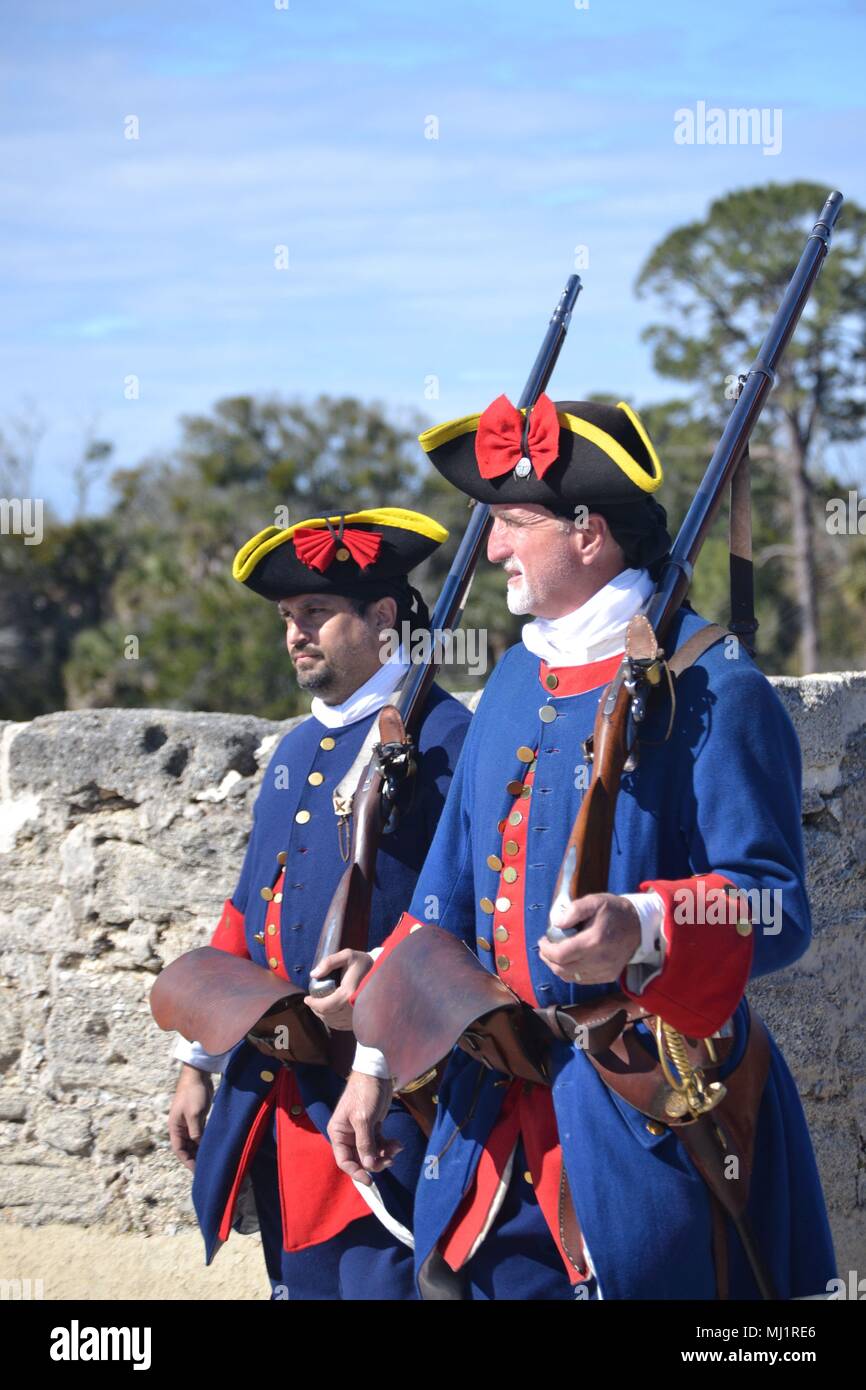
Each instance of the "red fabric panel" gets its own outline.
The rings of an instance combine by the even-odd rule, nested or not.
[[[576,1270],[564,1250],[560,1237],[559,1210],[563,1170],[562,1154],[551,1091],[544,1087],[534,1086],[528,1089],[522,1089],[519,1102],[521,1132],[537,1200],[572,1284],[585,1281],[589,1272],[586,1266]],[[583,1262],[583,1249],[572,1253]]]
[[[624,652],[599,661],[581,666],[550,667],[542,660],[539,666],[539,680],[548,695],[558,698],[564,698],[580,694],[607,685],[614,677],[621,663]],[[557,677],[557,685],[554,690],[550,690],[544,679],[551,674]]]
[[[219,1228],[219,1239],[224,1242],[229,1238],[237,1197],[276,1105],[276,1131],[277,1165],[284,1248],[289,1252],[321,1243],[339,1233],[354,1220],[369,1214],[369,1208],[350,1178],[336,1167],[329,1142],[317,1129],[304,1110],[296,1078],[292,1070],[281,1066],[277,1077],[255,1117],[243,1149]]]
[[[210,945],[239,957],[250,959],[245,936],[244,914],[235,907],[230,898],[224,902],[222,914],[211,938]]]
[[[276,1126],[279,1186],[284,1250],[294,1251],[318,1244],[340,1233],[353,1221],[370,1214],[370,1210],[349,1176],[337,1168],[330,1144],[312,1122],[303,1107],[297,1081],[293,1071],[284,1067],[279,1075]]]
[[[510,909],[494,911],[492,946],[497,975],[525,1002],[535,1007],[538,1002],[532,983],[525,936],[524,906],[527,840],[530,798],[525,799],[518,795],[513,801],[510,811],[522,811],[523,819],[519,825],[513,827],[506,816],[500,851],[504,869],[510,866],[516,870],[518,877],[513,883],[507,883],[500,873],[496,902],[505,897],[511,902]],[[510,933],[505,942],[497,941],[495,931],[500,925]],[[519,846],[516,854],[507,853],[505,847],[506,841],[513,841]],[[534,772],[527,772],[523,784],[532,787],[534,780]],[[510,962],[506,968],[501,968],[499,962],[503,958]]]
[[[411,931],[414,927],[423,925],[419,920],[405,911],[384,944],[382,950],[371,969],[360,983],[357,989],[350,998],[350,1002],[353,1006],[358,996],[377,969],[388,957],[391,952]]]
[[[736,901],[729,901],[723,889],[734,886],[728,878],[713,872],[677,881],[649,881],[639,884],[640,891],[657,891],[665,903],[663,930],[666,945],[665,964],[660,974],[638,995],[626,989],[623,974],[620,983],[625,992],[684,1034],[698,1038],[710,1037],[733,1014],[745,991],[750,972],[754,945],[753,929],[744,935],[736,926],[741,912]]]
[[[506,1095],[501,1112],[482,1152],[472,1183],[439,1243],[439,1248],[446,1263],[455,1271],[461,1268],[484,1224],[508,1161],[514,1149],[520,1129],[519,1094],[522,1083],[513,1081]]]
[[[269,970],[280,978],[288,979],[283,956],[280,926],[282,893],[285,877],[285,869],[282,869],[273,888],[274,898],[269,901],[266,913],[264,932],[264,942]]]
[[[277,1082],[275,1081],[268,1095],[263,1102],[253,1121],[242,1152],[223,1215],[219,1230],[219,1240],[224,1243],[229,1238],[234,1210],[240,1188],[262,1138],[276,1099]]]
[[[501,1111],[483,1151],[471,1185],[440,1242],[443,1259],[455,1272],[463,1266],[485,1224],[508,1161],[521,1134],[536,1198],[569,1278],[573,1285],[588,1278],[587,1268],[575,1269],[562,1247],[559,1231],[559,1206],[562,1177],[562,1156],[551,1092],[546,1087],[526,1086],[520,1081],[512,1081]]]

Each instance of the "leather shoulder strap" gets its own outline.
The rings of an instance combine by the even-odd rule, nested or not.
[[[717,624],[709,624],[695,633],[675,651],[668,661],[668,667],[676,678],[696,662],[707,650],[725,637],[736,636],[730,630]]]

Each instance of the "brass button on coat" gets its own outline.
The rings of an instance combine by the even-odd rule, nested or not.
[[[530,797],[532,793],[532,789],[529,785],[524,785],[521,790],[520,795],[521,799],[526,799]]]
[[[501,896],[496,899],[495,904],[496,910],[502,912],[507,912],[511,906],[511,900],[507,897]]]
[[[324,780],[324,775],[318,771],[311,772],[308,777],[308,783],[314,786],[318,786],[322,784]]]
[[[539,709],[539,717],[543,723],[553,723],[558,717],[556,709],[552,705],[546,704]]]
[[[520,795],[523,789],[523,781],[516,779],[509,781],[506,785],[506,790],[510,795],[515,796]]]
[[[273,897],[273,903],[278,904],[282,902],[283,896],[281,892],[276,892]]]
[[[492,854],[487,857],[487,864],[489,868],[498,872],[503,868],[502,861],[497,855]]]
[[[667,1127],[662,1123],[655,1121],[649,1121],[646,1125],[647,1131],[654,1136],[658,1136],[664,1133]]]
[[[518,811],[513,811],[508,818],[508,823],[514,826],[519,825],[523,819],[522,813]]]
[[[350,551],[344,547],[341,547],[336,550],[335,558],[339,561],[344,562],[350,558]]]
[[[274,1073],[268,1070],[263,1070],[260,1074],[260,1079],[266,1082],[272,1082],[275,1078]]]
[[[518,871],[512,866],[508,866],[503,871],[502,876],[505,882],[512,883],[516,881],[518,877]]]
[[[518,854],[519,850],[519,846],[517,842],[512,839],[510,839],[505,842],[504,849],[507,854],[512,855]]]
[[[557,688],[559,684],[559,679],[554,673],[550,672],[545,676],[545,683],[548,688],[552,690]]]
[[[506,927],[500,925],[496,927],[494,934],[496,940],[500,942],[506,942],[509,938],[509,933]]]
[[[524,1172],[523,1177],[526,1183],[533,1186],[533,1180],[531,1172],[527,1170]]]
[[[294,1116],[300,1116],[303,1112],[303,1107],[298,1104],[293,1104],[290,1108],[290,1113]]]
[[[297,823],[306,824],[311,818],[311,812],[308,810],[299,810],[295,816],[295,820]]]
[[[260,888],[260,895],[264,900],[269,902],[273,899],[274,895],[273,889],[267,886]]]
[[[479,906],[483,912],[489,914],[493,914],[494,910],[494,904],[492,900],[487,897],[483,897],[480,899]]]
[[[277,969],[278,965],[278,961],[275,957],[271,957],[268,962],[271,969]]]
[[[476,940],[478,947],[486,951],[491,951],[492,947],[490,943],[483,938],[479,937]]]
[[[277,858],[278,863],[282,866],[286,865],[287,859],[287,852],[282,851],[278,853]]]
[[[264,944],[264,932],[261,931],[254,934],[254,941],[259,944]]]
[[[509,958],[503,955],[497,955],[496,960],[496,964],[499,971],[507,971],[510,967],[511,963]]]
[[[320,741],[319,747],[330,752],[335,746],[336,740],[330,736],[325,736]]]
[[[519,760],[524,763],[531,763],[534,758],[534,753],[532,749],[525,745],[521,745],[516,751],[516,755]]]
[[[267,928],[268,934],[272,936],[276,934],[277,928],[276,923],[270,923]]]

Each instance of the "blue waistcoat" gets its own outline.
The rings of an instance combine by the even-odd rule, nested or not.
[[[267,969],[268,948],[255,937],[263,934],[267,906],[260,889],[272,887],[281,872],[277,854],[286,853],[285,876],[280,914],[280,940],[286,972],[292,982],[307,989],[324,916],[345,867],[340,848],[331,794],[352,765],[377,714],[342,728],[328,729],[312,716],[283,736],[273,753],[254,807],[252,830],[232,903],[243,914],[248,956]],[[410,798],[382,840],[376,863],[368,946],[380,945],[407,907],[440,816],[471,716],[462,704],[434,684],[425,706],[417,736],[417,773]],[[272,1085],[261,1054],[245,1041],[233,1049],[197,1154],[192,1196],[210,1262],[218,1246],[217,1233],[243,1147],[254,1118]],[[411,1226],[412,1200],[425,1145],[420,1131],[401,1106],[395,1106],[385,1125],[387,1135],[405,1144],[402,1154],[376,1182],[388,1208],[403,1225]],[[324,1133],[344,1082],[326,1067],[295,1066],[303,1102],[312,1121]]]
[[[643,882],[716,872],[743,889],[781,889],[782,923],[777,934],[756,929],[752,973],[757,976],[788,966],[806,950],[810,936],[800,819],[801,757],[795,731],[772,687],[741,647],[722,641],[707,651],[678,681],[673,735],[663,743],[668,710],[650,712],[637,770],[625,776],[616,811],[609,882],[610,892],[635,892]],[[514,794],[505,785],[526,771],[517,748],[539,749],[531,798],[523,803],[528,820],[523,926],[532,982],[539,1005],[585,1001],[614,987],[561,982],[541,961],[538,950],[569,832],[584,794],[582,742],[592,731],[600,690],[559,698],[540,684],[538,660],[521,644],[507,651],[492,674],[470,727],[446,805],[409,911],[458,935],[492,972],[496,970],[491,909],[500,875],[486,860],[501,853],[502,820],[512,808]],[[555,1045],[553,1097],[566,1170],[578,1218],[605,1298],[715,1298],[708,1191],[672,1131],[650,1133],[645,1116],[607,1089],[583,1053],[563,1043]],[[832,1244],[817,1170],[796,1086],[774,1042],[770,1072],[761,1107],[749,1206],[753,1229],[783,1298],[822,1291],[834,1271]],[[495,1075],[458,1049],[452,1056],[440,1093],[438,1117],[415,1201],[416,1268],[425,1270],[470,1184],[506,1093]],[[731,1242],[730,1297],[758,1296],[737,1242]],[[705,624],[692,610],[678,613],[667,643],[670,652]],[[748,1007],[744,999],[734,1014],[735,1044],[727,1069],[737,1064],[748,1036]],[[538,713],[551,704],[558,717],[546,723]]]

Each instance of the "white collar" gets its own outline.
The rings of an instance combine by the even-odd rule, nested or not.
[[[552,666],[574,666],[593,663],[624,651],[625,632],[629,621],[646,607],[655,587],[647,570],[631,568],[622,572],[573,612],[554,620],[536,618],[523,627],[521,637],[528,650]]]
[[[329,705],[317,696],[311,700],[311,715],[327,728],[341,728],[357,722],[382,708],[397,688],[410,664],[405,658],[402,646],[397,657],[386,662],[361,686],[339,705]]]

